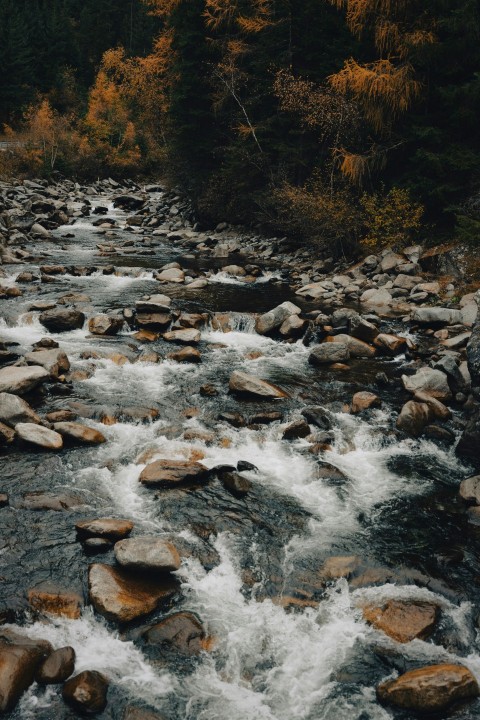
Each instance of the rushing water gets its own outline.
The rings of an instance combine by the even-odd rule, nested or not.
[[[76,670],[99,669],[110,677],[109,703],[101,718],[120,719],[128,702],[158,710],[167,720],[383,720],[408,716],[377,704],[374,689],[381,679],[410,667],[440,661],[462,662],[480,679],[480,651],[476,634],[476,607],[480,574],[480,534],[469,525],[456,498],[457,483],[467,474],[452,451],[428,441],[399,440],[392,432],[392,412],[401,403],[388,388],[382,394],[385,405],[365,418],[345,414],[343,406],[358,389],[373,389],[376,372],[398,377],[406,360],[355,361],[349,373],[311,369],[303,342],[285,343],[256,335],[252,312],[264,312],[292,295],[276,272],[248,285],[221,272],[221,267],[234,259],[187,261],[192,270],[211,269],[211,283],[200,291],[184,286],[158,286],[151,271],[175,259],[186,265],[174,243],[158,238],[145,245],[140,234],[118,229],[116,242],[134,239],[135,254],[99,254],[97,243],[105,241],[85,218],[30,249],[37,257],[26,265],[8,266],[4,286],[28,269],[38,275],[40,264],[64,264],[69,271],[47,284],[24,285],[24,296],[2,302],[1,338],[23,352],[42,337],[53,336],[68,355],[74,371],[86,371],[68,395],[39,394],[29,399],[44,412],[72,407],[107,436],[107,443],[95,449],[73,448],[56,455],[12,448],[2,459],[1,490],[10,494],[10,507],[0,510],[0,562],[5,606],[17,610],[24,635],[48,639],[56,647],[72,644],[77,654]],[[28,613],[25,591],[45,581],[84,593],[89,562],[74,534],[75,521],[96,515],[134,519],[135,532],[173,537],[190,549],[178,574],[183,588],[173,607],[198,613],[214,643],[211,650],[188,664],[153,654],[85,607],[80,620],[55,619],[36,621]],[[209,325],[202,330],[202,364],[136,362],[139,345],[128,331],[109,339],[91,337],[86,329],[56,335],[46,332],[31,304],[53,301],[73,292],[90,296],[81,307],[89,314],[132,306],[139,297],[156,292],[171,294],[178,310],[234,313],[234,331],[225,334]],[[234,499],[216,480],[200,490],[156,493],[137,482],[148,452],[149,459],[201,457],[207,467],[247,460],[258,470],[245,473],[254,489],[242,500]],[[434,600],[441,608],[441,619],[431,640],[400,645],[364,623],[361,606],[390,599]],[[231,370],[242,369],[283,386],[292,397],[281,403],[282,422],[236,429],[217,418],[219,413],[241,411],[247,418],[271,408],[271,403],[238,401],[226,391]],[[305,440],[282,441],[282,428],[307,404],[326,407],[333,421],[332,448],[315,456]],[[31,686],[11,718],[72,718],[56,687]],[[34,491],[75,494],[79,504],[68,512],[22,510],[22,494]],[[325,586],[319,580],[323,561],[336,555],[358,557],[358,571],[350,584],[344,578]],[[479,701],[449,714],[461,720],[480,716]],[[218,397],[201,397],[198,389],[207,382],[218,387]],[[121,223],[125,215],[109,205],[108,215]],[[77,277],[72,266],[90,267],[88,275]],[[139,419],[143,409],[158,411],[153,419]],[[162,340],[147,347],[167,354]],[[104,265],[115,265],[116,274],[103,275]],[[120,353],[127,358],[123,365],[111,355]],[[214,440],[204,440],[203,431],[214,432]],[[364,577],[375,574],[373,587]],[[115,416],[116,424],[101,422]]]

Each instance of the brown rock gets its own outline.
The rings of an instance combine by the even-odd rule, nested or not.
[[[480,474],[466,479],[460,484],[459,493],[463,500],[471,504],[480,505]]]
[[[407,341],[405,338],[398,336],[389,334],[381,333],[374,340],[374,345],[382,352],[389,355],[397,355],[406,351],[407,347]]]
[[[41,492],[34,492],[24,494],[23,498],[17,506],[20,509],[39,511],[45,510],[62,511],[83,505],[83,499],[79,496],[73,494],[65,493],[53,494]]]
[[[299,419],[291,423],[284,429],[282,437],[286,440],[292,440],[301,438],[305,438],[309,436],[311,431],[308,423],[304,419]]]
[[[270,383],[259,378],[240,371],[234,371],[230,377],[229,388],[231,392],[259,397],[275,399],[281,399],[288,396],[286,392],[280,388]]]
[[[58,422],[54,424],[54,430],[64,437],[70,440],[79,442],[83,444],[90,444],[97,445],[106,442],[105,436],[97,430],[76,422]]]
[[[122,328],[124,323],[124,318],[120,316],[100,315],[93,317],[89,320],[88,327],[90,333],[95,335],[108,336],[116,335]]]
[[[200,353],[195,347],[188,346],[176,352],[175,352],[168,355],[168,358],[177,362],[200,363],[202,358]]]
[[[139,313],[136,317],[137,324],[141,327],[148,327],[153,328],[166,329],[170,323],[172,318],[170,314],[164,313]]]
[[[130,706],[126,708],[123,718],[123,720],[163,720],[163,717],[156,713],[136,707]]]
[[[106,677],[97,671],[85,671],[65,682],[62,693],[64,701],[76,711],[83,714],[92,715],[98,714],[105,709],[107,702],[108,681]]]
[[[434,629],[438,615],[438,607],[432,603],[422,602],[406,602],[391,600],[381,607],[369,606],[364,608],[363,613],[366,621],[383,631],[388,636],[401,643],[406,643],[416,638],[425,639],[430,636]]]
[[[1,422],[0,423],[0,445],[8,445],[12,443],[15,438],[15,432],[13,429]]]
[[[19,438],[24,441],[47,450],[60,450],[63,446],[63,440],[60,434],[43,426],[32,423],[18,423],[15,429]]]
[[[153,612],[159,605],[172,597],[178,589],[178,582],[169,576],[163,579],[154,581],[142,579],[128,571],[101,564],[92,564],[89,569],[89,593],[90,599],[97,612],[108,619],[123,623],[128,622]]]
[[[176,342],[189,345],[199,343],[201,339],[201,334],[198,330],[191,328],[192,329],[187,328],[187,329],[174,330],[163,334],[163,338],[168,342]]]
[[[0,639],[0,713],[6,713],[14,708],[23,693],[33,683],[36,669],[43,659],[45,652],[37,646],[24,646],[3,644]]]
[[[79,594],[72,592],[39,587],[28,590],[28,598],[31,609],[39,613],[72,619],[79,619],[81,614],[81,608],[83,605],[83,599]]]
[[[205,642],[206,637],[204,629],[201,623],[196,616],[188,612],[180,612],[169,616],[160,622],[149,628],[142,636],[148,644],[166,646],[184,655],[191,656],[198,655],[205,647]]]
[[[76,654],[73,648],[67,646],[54,651],[42,664],[37,670],[35,678],[38,683],[43,684],[56,684],[65,682],[74,672]]]
[[[118,563],[124,567],[135,569],[162,572],[170,572],[178,570],[181,564],[180,556],[177,550],[172,543],[164,539],[153,536],[144,536],[125,539],[120,541],[115,544],[115,556]]]
[[[147,486],[155,486],[169,488],[192,483],[203,482],[206,480],[208,472],[207,468],[199,462],[194,462],[170,460],[158,460],[146,466],[140,475],[140,482]]]
[[[363,411],[372,407],[377,408],[381,406],[381,402],[380,398],[376,395],[369,392],[363,391],[355,394],[352,400],[351,411],[353,414],[357,414]]]
[[[421,435],[424,429],[430,421],[431,417],[429,406],[425,403],[421,403],[413,401],[408,401],[403,407],[400,414],[397,419],[396,425],[398,429],[413,437],[417,437]]]
[[[332,556],[325,561],[320,571],[320,575],[327,580],[333,580],[341,578],[349,578],[355,570],[360,564],[360,560],[358,556]]]
[[[144,329],[134,334],[133,338],[140,342],[152,342],[156,341],[160,337],[159,333],[154,332],[149,330],[144,330]]]
[[[381,702],[393,705],[406,709],[423,712],[442,711],[455,702],[474,698],[479,696],[479,687],[473,675],[468,669],[460,665],[441,664],[424,667],[405,673],[395,680],[389,680],[379,685],[377,689],[377,696]]]
[[[82,521],[77,522],[75,526],[78,533],[81,537],[100,537],[115,540],[120,540],[129,535],[134,527],[134,523],[128,520],[106,518]]]

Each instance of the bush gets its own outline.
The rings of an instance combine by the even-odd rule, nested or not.
[[[412,199],[408,190],[394,187],[387,193],[363,194],[360,201],[363,210],[366,235],[362,236],[361,244],[370,250],[377,251],[390,246],[400,249],[410,243],[418,233],[422,226],[421,220],[424,213],[424,207]]]

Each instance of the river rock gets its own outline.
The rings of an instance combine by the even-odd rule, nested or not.
[[[461,311],[442,307],[427,307],[425,308],[417,308],[412,315],[412,321],[413,321],[422,325],[434,327],[439,326],[462,324],[462,316]]]
[[[51,332],[63,332],[83,328],[85,317],[84,313],[75,309],[61,309],[55,308],[42,313],[39,317],[40,322]]]
[[[280,388],[266,381],[254,376],[241,371],[235,371],[230,375],[229,386],[230,392],[249,395],[259,397],[273,399],[280,399],[288,397],[287,393]]]
[[[34,423],[39,424],[42,420],[25,401],[16,395],[8,393],[0,393],[0,421],[14,428],[19,423]]]
[[[103,336],[114,336],[121,330],[124,324],[124,318],[120,316],[115,316],[103,314],[92,317],[89,321],[88,326],[89,331],[91,334]]]
[[[0,422],[0,445],[2,446],[9,445],[13,443],[15,438],[15,431],[4,423]]]
[[[136,322],[139,327],[156,328],[161,330],[165,330],[170,325],[172,318],[169,313],[137,313],[136,318]]]
[[[327,337],[325,342],[331,343],[342,344],[346,345],[349,351],[350,357],[365,358],[369,358],[374,357],[376,353],[376,349],[361,340],[358,339],[345,334],[340,334]],[[342,360],[337,362],[343,362]]]
[[[97,430],[89,427],[80,423],[72,422],[58,422],[54,424],[54,430],[67,439],[84,444],[90,444],[97,445],[106,442],[105,436]]]
[[[176,342],[185,344],[189,345],[192,344],[198,344],[201,339],[201,333],[197,329],[191,328],[175,330],[163,334],[163,338],[168,342]]]
[[[390,704],[401,708],[418,712],[437,712],[445,710],[453,703],[478,697],[479,693],[479,687],[472,673],[466,668],[460,665],[441,664],[424,667],[404,673],[394,680],[389,680],[379,685],[377,689],[377,696],[382,703]]]
[[[4,644],[0,638],[0,714],[8,712],[14,708],[23,693],[33,683],[36,670],[45,655],[45,650],[35,645],[27,646],[11,644]]]
[[[438,607],[432,603],[422,602],[412,602],[391,600],[381,607],[375,606],[368,606],[363,609],[363,614],[366,621],[398,642],[406,643],[416,638],[425,639],[429,637],[434,630],[438,615]]]
[[[156,274],[156,278],[159,282],[168,283],[183,283],[185,280],[185,274],[182,269],[174,268],[168,268],[170,269],[165,269]]]
[[[231,494],[238,498],[242,498],[246,496],[253,487],[253,483],[236,472],[227,472],[229,471],[220,473],[220,478],[223,485]]]
[[[308,360],[311,365],[318,366],[334,363],[342,363],[346,361],[350,358],[350,351],[348,345],[343,342],[336,342],[334,343],[323,343],[320,345],[315,346],[309,356]]]
[[[95,715],[101,713],[105,708],[107,704],[108,680],[104,675],[96,671],[85,671],[65,682],[62,692],[63,700],[78,713],[86,715]]]
[[[373,393],[365,391],[362,391],[357,393],[353,396],[352,401],[351,410],[352,414],[357,414],[367,409],[372,408],[377,408],[381,406],[381,400],[378,396]]]
[[[301,312],[301,308],[288,301],[278,306],[272,310],[258,317],[256,321],[256,330],[258,334],[264,335],[278,328],[292,315],[299,315]]]
[[[169,313],[172,301],[170,297],[162,294],[156,294],[135,302],[135,306],[137,313]]]
[[[64,373],[70,371],[70,362],[65,352],[55,349],[46,349],[33,352],[27,353],[24,358],[28,365],[43,367],[53,378],[57,378]]]
[[[480,475],[476,475],[468,478],[462,481],[460,485],[459,491],[460,497],[468,503],[476,505],[480,505]]]
[[[142,708],[138,708],[133,706],[128,706],[126,709],[122,720],[164,720],[164,716],[158,714]]]
[[[72,493],[59,493],[57,494],[38,491],[24,494],[22,500],[15,506],[21,509],[36,511],[52,510],[53,511],[65,511],[82,506],[84,503],[81,497]]]
[[[284,429],[282,437],[286,440],[292,440],[302,438],[306,438],[311,432],[309,424],[303,419],[299,419],[291,423]]]
[[[360,302],[364,305],[368,307],[385,307],[391,305],[392,301],[392,296],[389,291],[383,288],[377,289],[372,288],[367,290],[362,294],[360,298]]]
[[[403,407],[397,419],[396,426],[398,429],[413,437],[417,437],[421,435],[425,427],[429,424],[431,417],[429,406],[427,404],[413,401],[408,401]]]
[[[428,406],[430,413],[432,419],[436,419],[444,421],[450,419],[451,415],[451,410],[442,403],[439,400],[424,392],[419,391],[414,394],[414,400],[417,402],[424,403]]]
[[[15,429],[19,438],[26,442],[48,450],[60,450],[63,446],[63,439],[60,434],[43,426],[32,423],[18,423]]]
[[[306,325],[306,321],[302,319],[297,315],[291,315],[283,322],[279,329],[280,334],[285,337],[297,337],[301,335]]]
[[[35,680],[40,684],[57,684],[65,682],[74,672],[76,655],[74,648],[67,646],[56,650],[41,664],[36,673]]]
[[[108,518],[102,518],[98,519],[88,520],[77,522],[75,526],[77,532],[81,538],[95,537],[106,538],[110,540],[119,540],[128,536],[131,532],[134,526],[133,522],[128,520]]]
[[[124,567],[161,572],[173,572],[180,568],[181,560],[180,555],[172,543],[161,538],[153,537],[138,537],[122,540],[116,543],[114,550],[117,562]]]
[[[49,374],[44,368],[35,366],[33,367],[20,367],[11,366],[0,369],[0,393],[9,393],[22,395],[30,391],[45,381],[49,378]]]
[[[403,337],[385,333],[378,334],[374,340],[374,344],[378,349],[381,352],[388,355],[395,356],[405,352],[408,346],[406,338]]]
[[[164,646],[169,649],[172,649],[186,656],[194,656],[199,654],[204,648],[205,632],[202,624],[196,616],[188,612],[180,612],[171,615],[160,622],[152,626],[143,633],[143,638],[147,644]]]
[[[440,400],[451,400],[452,394],[448,384],[447,376],[442,371],[433,369],[428,367],[424,367],[419,369],[414,376],[402,375],[402,381],[405,389],[413,394],[418,392],[422,392]]]
[[[38,613],[71,619],[79,619],[81,614],[81,609],[83,605],[83,598],[77,593],[58,589],[48,586],[39,586],[28,591],[28,599],[31,609]]]
[[[202,359],[201,354],[198,349],[190,346],[186,346],[186,347],[176,352],[168,354],[168,359],[172,360],[176,362],[185,363],[200,363]]]
[[[141,483],[147,486],[154,486],[166,488],[170,488],[193,483],[203,482],[207,479],[208,471],[206,467],[198,462],[193,462],[162,459],[154,462],[147,465],[141,473],[139,479]]]
[[[349,329],[349,333],[354,337],[365,342],[372,343],[379,334],[379,330],[374,324],[363,318],[357,313],[350,317],[348,323]]]
[[[128,571],[124,569],[118,569],[108,565],[94,564],[89,567],[89,597],[96,611],[108,619],[123,623],[129,622],[152,612],[163,602],[171,598],[178,588],[178,583],[168,575],[165,579],[158,580],[142,579]]]

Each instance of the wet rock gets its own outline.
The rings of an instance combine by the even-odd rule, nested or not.
[[[306,438],[311,432],[309,424],[303,419],[299,419],[289,424],[284,430],[282,436],[284,440],[292,440],[302,438]]]
[[[172,597],[178,589],[178,583],[169,576],[163,579],[153,580],[141,578],[127,570],[114,568],[108,565],[94,564],[89,567],[89,597],[96,611],[108,619],[123,623],[129,622],[148,614]]]
[[[201,354],[197,349],[187,345],[184,349],[175,352],[168,355],[168,359],[174,360],[175,362],[186,363],[200,363],[202,359]]]
[[[444,427],[433,424],[426,426],[424,432],[424,436],[435,441],[445,443],[448,445],[452,445],[456,439],[455,434],[450,430]]]
[[[59,410],[57,411],[53,411],[45,415],[45,419],[50,423],[63,422],[68,422],[73,421],[77,418],[77,414],[69,410]]]
[[[334,363],[342,363],[350,359],[350,351],[348,346],[346,343],[336,342],[334,343],[325,343],[315,346],[309,356],[308,360],[311,365],[318,366]]]
[[[373,606],[368,606],[363,609],[363,614],[366,621],[398,642],[406,643],[416,638],[425,639],[431,635],[435,627],[438,616],[438,606],[425,602],[412,602],[391,600],[381,607]]]
[[[203,397],[214,397],[218,396],[219,393],[217,389],[213,385],[209,384],[205,384],[200,387],[200,395]]]
[[[235,371],[230,375],[229,386],[230,391],[234,393],[245,394],[260,397],[274,399],[281,399],[287,397],[287,393],[280,388],[270,383],[259,378],[240,371]]]
[[[131,194],[123,194],[116,197],[113,203],[114,207],[118,207],[124,210],[129,211],[138,210],[144,207],[148,197]]]
[[[85,321],[85,317],[84,313],[75,309],[58,309],[56,308],[42,313],[39,317],[40,322],[51,332],[64,332],[82,328]]]
[[[352,336],[367,343],[372,343],[379,334],[378,328],[374,324],[363,318],[357,314],[349,319],[349,331]]]
[[[201,335],[200,331],[190,328],[185,329],[175,330],[163,334],[163,338],[168,342],[176,342],[188,345],[193,344],[199,343],[201,339]]]
[[[367,358],[375,357],[376,349],[364,342],[358,339],[345,334],[340,334],[335,336],[330,336],[326,338],[326,343],[332,343],[346,345],[349,351],[350,357]],[[343,360],[338,360],[338,362],[343,362]]]
[[[36,492],[26,493],[16,507],[23,509],[35,511],[44,511],[48,510],[57,511],[66,511],[83,505],[83,499],[78,495],[71,493],[64,493],[52,494],[54,493]]]
[[[43,426],[31,423],[18,423],[15,429],[17,434],[20,439],[26,442],[37,446],[47,450],[60,450],[63,446],[63,439],[60,434]]]
[[[395,356],[404,353],[408,348],[407,340],[403,337],[384,333],[380,333],[374,340],[374,344],[378,349],[381,352],[388,355]]]
[[[165,313],[140,313],[136,315],[136,321],[137,325],[141,327],[154,328],[161,330],[166,330],[170,324],[172,319],[172,315]]]
[[[299,315],[302,309],[288,301],[278,306],[272,310],[258,317],[256,321],[256,330],[258,334],[264,335],[278,328],[292,315]]]
[[[432,419],[436,419],[444,421],[450,419],[451,415],[451,411],[443,403],[424,392],[416,392],[413,399],[417,402],[424,403],[428,406],[430,413]]]
[[[218,420],[225,422],[236,428],[245,427],[246,423],[245,417],[241,413],[237,412],[229,413],[231,412],[223,412],[218,414]]]
[[[320,571],[320,575],[326,580],[335,580],[341,578],[349,578],[360,565],[360,558],[357,556],[332,556],[325,561]]]
[[[16,395],[5,393],[0,393],[0,421],[14,428],[19,423],[40,423],[41,419],[26,402]]]
[[[246,496],[253,487],[253,483],[246,478],[242,477],[239,473],[233,472],[225,472],[220,474],[220,478],[223,485],[231,494],[238,498],[242,498]]]
[[[182,269],[174,268],[169,268],[162,271],[156,274],[156,278],[159,282],[168,283],[184,283],[185,279],[185,274]]]
[[[7,494],[5,493],[0,493],[0,509],[8,506],[9,504],[9,498]],[[1,621],[0,623],[1,625]]]
[[[81,609],[83,605],[83,599],[78,593],[56,589],[48,586],[44,587],[39,587],[28,590],[28,599],[31,609],[38,613],[71,619],[79,619],[81,614]]]
[[[158,714],[144,709],[129,706],[127,707],[123,716],[123,720],[164,720],[164,718]]]
[[[186,656],[197,656],[204,648],[206,636],[202,624],[196,616],[188,612],[180,612],[169,616],[160,622],[154,625],[144,632],[143,637],[147,644],[164,646],[167,649],[171,649]]]
[[[119,541],[115,545],[114,551],[117,562],[124,567],[161,572],[173,572],[180,568],[181,560],[178,552],[172,543],[161,538],[153,537],[136,537]]]
[[[83,547],[85,551],[90,554],[100,554],[104,553],[108,551],[112,548],[112,542],[108,539],[97,537],[91,537],[93,538],[88,538],[83,541]]]
[[[408,401],[403,407],[397,419],[396,426],[398,429],[413,437],[419,437],[432,418],[429,407],[426,403],[422,403],[413,401]]]
[[[97,671],[85,671],[65,682],[62,692],[62,695],[65,702],[77,712],[87,715],[95,715],[101,713],[105,708],[107,704],[108,681],[106,677]]]
[[[301,413],[309,423],[314,425],[322,430],[330,430],[332,427],[332,421],[330,413],[324,408],[320,406],[310,406],[303,409]]]
[[[3,446],[13,443],[15,436],[15,432],[13,429],[1,422],[0,423],[0,445]]]
[[[352,401],[351,410],[352,414],[357,414],[367,409],[372,408],[377,408],[381,406],[381,400],[376,394],[365,391],[362,391],[357,393],[353,396]]]
[[[392,301],[392,296],[388,290],[382,288],[380,289],[372,289],[374,288],[366,290],[360,297],[360,302],[364,305],[368,307],[385,307],[391,305]]]
[[[95,429],[75,422],[58,422],[54,424],[54,430],[68,440],[78,442],[82,444],[88,444],[97,445],[106,442],[106,438],[102,433]]]
[[[128,520],[108,518],[100,518],[98,519],[80,521],[76,523],[75,527],[80,537],[96,537],[107,538],[113,540],[119,540],[128,536],[131,532],[134,526],[133,522]]]
[[[157,294],[148,297],[147,299],[136,301],[135,306],[137,313],[169,313],[172,301],[170,297],[162,294]]]
[[[402,375],[402,381],[405,389],[413,394],[420,392],[424,393],[440,400],[447,400],[451,399],[452,395],[448,382],[447,377],[442,371],[433,369],[428,367],[425,367],[418,370],[416,374],[412,376]]]
[[[23,646],[6,644],[0,639],[0,713],[5,713],[13,709],[23,694],[33,682],[36,670],[44,657],[46,651],[37,646]]]
[[[38,683],[43,685],[50,684],[59,684],[64,682],[74,673],[76,654],[72,647],[67,646],[54,651],[41,665],[36,672],[35,679]]]
[[[94,335],[107,336],[114,336],[122,329],[124,322],[123,317],[103,314],[105,315],[100,315],[90,318],[88,325],[89,332]]]
[[[480,505],[480,474],[466,479],[461,482],[459,490],[460,497],[468,503],[476,505]]]
[[[436,327],[448,325],[461,324],[462,322],[462,318],[461,311],[442,307],[428,307],[426,308],[417,308],[412,315],[412,320],[415,322],[425,326]]]
[[[467,668],[457,665],[442,664],[424,667],[405,673],[396,679],[387,681],[379,685],[377,689],[377,696],[382,703],[389,704],[402,708],[419,712],[431,712],[444,710],[454,703],[478,697],[479,693],[479,688],[473,675]]]
[[[49,374],[44,368],[38,367],[17,367],[12,366],[0,369],[0,393],[7,393],[23,395],[35,388],[49,378]]]
[[[62,351],[55,349],[46,349],[25,354],[25,358],[24,358],[28,365],[43,367],[49,374],[53,378],[59,378],[61,375],[70,370],[70,363],[66,354]]]
[[[171,488],[194,483],[205,482],[208,476],[208,471],[206,467],[198,462],[194,462],[170,460],[158,460],[146,466],[140,475],[139,481],[146,486],[153,486],[165,488]]]
[[[304,330],[306,325],[306,321],[302,319],[297,315],[292,315],[285,320],[282,324],[279,329],[280,334],[285,337],[290,338],[294,338],[300,336]]]
[[[249,424],[269,424],[277,421],[282,420],[283,416],[281,412],[275,411],[263,411],[250,416],[249,420]]]
[[[237,464],[237,468],[238,472],[254,472],[258,473],[258,468],[253,464],[248,461],[244,460],[240,460]]]

